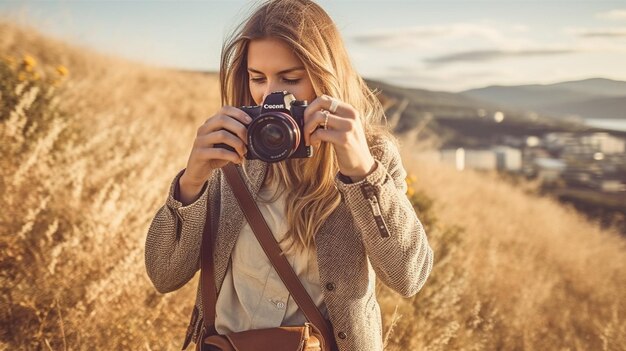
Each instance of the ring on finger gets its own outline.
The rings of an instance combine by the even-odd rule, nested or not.
[[[326,110],[322,110],[323,115],[324,113],[325,118],[323,124],[323,129],[327,129],[328,125],[329,113],[330,112]]]
[[[331,97],[331,104],[328,110],[332,113],[336,113],[338,106],[339,103],[337,99]]]

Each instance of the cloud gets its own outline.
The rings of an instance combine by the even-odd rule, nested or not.
[[[430,58],[424,59],[424,62],[434,65],[446,64],[456,62],[481,62],[497,60],[512,57],[548,56],[553,55],[558,55],[574,53],[578,52],[578,50],[570,49],[527,49],[523,50],[475,50],[460,52],[438,56]]]
[[[410,48],[431,46],[434,41],[461,39],[469,37],[475,39],[480,38],[492,43],[500,43],[512,40],[502,30],[488,24],[462,23],[455,24],[424,26],[419,26],[391,29],[380,29],[353,36],[351,39],[356,43],[370,46],[388,48]],[[517,33],[526,31],[529,29],[523,25],[518,24],[509,26],[506,30]]]
[[[436,72],[429,71],[422,68],[416,68],[405,67],[405,73],[392,72],[370,76],[367,78],[399,86],[425,89],[433,91],[458,91],[473,88],[499,80],[506,79],[508,75],[506,71],[502,72],[492,69],[489,71],[458,71],[452,70],[448,71]]]
[[[595,17],[600,19],[619,20],[626,20],[626,9],[616,9],[605,12],[595,14]]]
[[[582,30],[577,34],[582,37],[592,37],[615,38],[619,38],[626,37],[626,28],[610,28],[606,29],[588,29]]]
[[[425,38],[429,39],[435,37],[447,36],[451,34],[449,28],[419,27],[409,28],[393,30],[382,30],[354,36],[353,40],[358,43],[368,45],[396,46],[405,41],[411,41],[418,40],[421,38]]]

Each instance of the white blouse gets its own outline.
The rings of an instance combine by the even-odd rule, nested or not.
[[[307,321],[278,275],[246,221],[234,246],[223,284],[217,298],[215,327],[218,333],[223,334],[248,330],[283,326],[302,325]],[[320,284],[317,257],[315,248],[303,253],[287,254],[286,257],[305,288],[326,319],[329,319]],[[273,203],[257,202],[259,208],[274,236],[280,242],[286,233],[287,227],[284,210],[285,192]],[[263,199],[271,199],[276,187],[263,185],[258,194]],[[289,242],[279,243],[284,251],[287,247]]]

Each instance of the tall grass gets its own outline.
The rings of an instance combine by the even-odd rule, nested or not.
[[[145,274],[143,246],[150,219],[165,200],[171,178],[184,166],[197,128],[219,105],[217,81],[214,76],[173,71],[109,57],[45,37],[30,28],[0,21],[1,107],[0,212],[0,349],[178,349],[195,297],[197,277],[175,293],[158,295]],[[411,299],[400,299],[380,282],[377,293],[383,309],[387,350],[535,350],[620,350],[626,345],[623,290],[626,286],[624,240],[612,231],[602,231],[565,206],[527,192],[520,186],[504,182],[495,174],[455,171],[407,152],[404,161],[413,177],[409,193],[435,252],[434,269],[424,289]]]
[[[216,81],[204,75],[175,72],[108,57],[42,37],[33,29],[0,23],[0,55],[3,59],[2,89],[11,90],[17,99],[7,100],[4,93],[0,132],[2,140],[1,192],[3,208],[0,214],[0,239],[2,275],[1,315],[0,348],[105,349],[149,348],[172,349],[179,347],[196,290],[191,283],[176,294],[161,296],[154,290],[145,273],[143,247],[146,231],[153,213],[165,200],[170,177],[183,167],[198,123],[217,107],[218,96]],[[69,71],[64,82],[57,87],[29,76],[19,80],[24,60],[29,57],[35,62],[33,69],[42,74],[60,65]]]

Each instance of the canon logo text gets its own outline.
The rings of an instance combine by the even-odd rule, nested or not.
[[[284,109],[284,105],[282,104],[271,104],[273,105],[268,104],[264,104],[263,107],[265,109]]]

